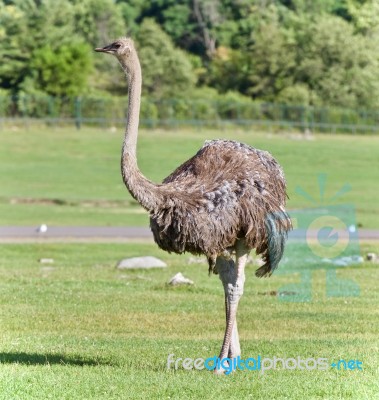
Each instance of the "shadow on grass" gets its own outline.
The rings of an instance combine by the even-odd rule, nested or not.
[[[14,363],[26,365],[48,365],[57,364],[61,365],[82,366],[97,366],[106,365],[111,366],[114,364],[106,360],[98,359],[94,359],[78,358],[73,356],[69,356],[60,354],[44,354],[19,352],[19,353],[14,352],[6,353],[2,352],[0,355],[0,363],[6,364],[10,364]]]

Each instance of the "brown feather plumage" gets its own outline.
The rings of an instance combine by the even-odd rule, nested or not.
[[[183,164],[164,180],[160,187],[164,200],[164,205],[151,214],[150,224],[155,240],[159,247],[169,252],[182,253],[187,251],[196,254],[205,254],[209,262],[210,270],[215,272],[214,267],[217,256],[225,254],[225,251],[232,251],[237,240],[243,239],[248,247],[256,249],[257,253],[263,256],[265,264],[256,275],[261,276],[269,275],[271,271],[266,220],[268,215],[280,216],[275,219],[278,231],[284,233],[291,229],[291,222],[284,210],[286,199],[286,184],[281,167],[269,153],[234,141],[216,140],[206,142],[196,155]]]

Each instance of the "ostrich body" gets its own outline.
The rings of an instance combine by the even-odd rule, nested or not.
[[[235,141],[225,140],[206,141],[197,154],[180,166],[160,184],[155,184],[142,175],[137,165],[136,152],[140,106],[142,79],[140,63],[132,40],[128,38],[120,38],[109,45],[95,50],[116,56],[127,76],[129,84],[128,113],[126,130],[122,150],[121,169],[123,180],[131,194],[150,214],[150,224],[156,244],[165,251],[178,253],[189,252],[196,254],[204,254],[208,260],[210,273],[219,274],[224,287],[226,315],[226,328],[219,358],[240,356],[240,348],[237,327],[236,316],[239,300],[242,295],[245,277],[244,270],[249,253],[253,247],[266,263],[255,272],[258,277],[270,276],[278,264],[282,256],[287,233],[291,228],[291,222],[284,209],[286,198],[286,185],[282,169],[269,153]],[[235,255],[235,261],[231,258]]]

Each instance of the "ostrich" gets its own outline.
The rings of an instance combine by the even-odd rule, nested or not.
[[[142,79],[140,63],[133,41],[129,38],[120,38],[112,43],[95,51],[115,55],[128,78],[128,111],[126,129],[122,148],[121,171],[123,180],[131,195],[150,213],[150,226],[156,243],[162,250],[178,253],[189,252],[197,255],[204,254],[207,258],[209,266],[209,273],[219,274],[225,293],[226,327],[219,359],[238,357],[241,353],[236,318],[238,304],[243,292],[245,277],[244,271],[249,253],[253,248],[262,256],[264,263],[256,272],[257,277],[270,276],[277,266],[282,256],[287,233],[291,228],[291,222],[284,208],[286,199],[286,183],[282,169],[272,156],[268,153],[238,142],[229,140],[216,140],[206,141],[202,148],[190,159],[180,166],[160,184],[155,184],[142,175],[137,165],[136,149],[139,119]],[[225,372],[221,369],[215,373]]]

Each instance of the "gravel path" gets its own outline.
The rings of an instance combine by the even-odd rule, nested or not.
[[[41,241],[62,242],[90,242],[94,241],[103,242],[119,242],[142,241],[148,241],[153,240],[152,234],[149,228],[141,227],[101,227],[57,226],[47,227],[45,232],[40,232],[40,227],[30,226],[0,226],[0,242],[37,242]]]
[[[40,232],[39,227],[31,226],[0,226],[0,243],[35,242],[45,241],[60,242],[90,242],[94,241],[101,242],[121,242],[144,241],[153,241],[151,230],[147,227],[80,227],[76,226],[58,227],[57,226],[47,227],[46,232]],[[358,236],[360,241],[379,241],[379,230],[363,229],[359,229]],[[304,232],[297,230],[291,233],[290,238],[295,239],[304,237]],[[308,232],[308,237],[316,239],[316,232]]]

